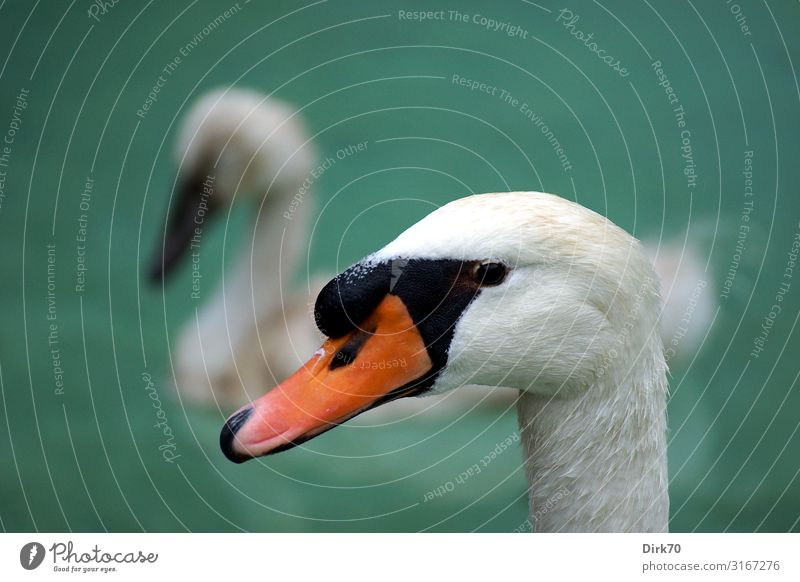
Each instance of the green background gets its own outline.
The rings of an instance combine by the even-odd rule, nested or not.
[[[720,308],[698,353],[672,367],[670,414],[671,528],[676,531],[800,531],[800,457],[797,324],[800,282],[795,276],[760,358],[748,356],[782,279],[800,218],[799,92],[795,66],[800,62],[800,6],[795,2],[738,2],[751,34],[743,34],[728,2],[623,2],[438,2],[435,10],[461,10],[470,22],[399,20],[398,10],[423,10],[428,3],[356,2],[246,3],[183,58],[144,120],[135,115],[164,66],[231,3],[120,2],[93,21],[89,2],[7,1],[0,4],[0,133],[6,135],[20,88],[31,91],[11,150],[0,214],[3,260],[0,293],[0,527],[4,530],[214,531],[221,530],[310,531],[512,531],[526,520],[526,494],[518,447],[450,493],[425,504],[422,496],[470,467],[516,428],[514,412],[479,407],[467,414],[432,415],[373,429],[344,426],[295,451],[237,467],[223,459],[216,442],[225,413],[181,406],[169,386],[169,343],[195,307],[185,299],[191,277],[186,266],[163,292],[142,280],[141,270],[155,243],[174,177],[171,147],[181,111],[204,90],[225,84],[257,88],[301,106],[321,156],[366,140],[369,148],[334,165],[315,185],[320,219],[310,245],[310,272],[339,270],[388,241],[435,206],[473,192],[534,189],[558,193],[603,213],[641,238],[670,238],[686,232],[699,248]],[[539,112],[565,149],[573,169],[565,171],[544,135],[511,104],[452,83],[454,74],[504,89]],[[253,209],[239,207],[226,231],[221,222],[212,227],[204,263],[208,286],[220,277],[223,254],[233,255]],[[692,191],[683,173],[680,130],[651,64],[660,59],[686,113],[698,178]],[[753,150],[754,207],[749,232],[729,298],[719,296],[737,241],[744,199],[743,156]],[[55,244],[57,322],[65,384],[64,395],[56,395],[48,341],[47,244]],[[80,197],[87,175],[95,179],[88,224],[87,286],[81,295],[73,290]],[[164,463],[142,374],[151,373],[177,441],[178,462]],[[626,66],[629,76],[617,75],[555,19],[565,6],[581,17],[576,25]],[[522,27],[527,39],[487,30],[470,19],[475,13]]]

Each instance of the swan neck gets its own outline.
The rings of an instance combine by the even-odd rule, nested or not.
[[[283,196],[272,201],[268,200],[259,209],[260,201],[252,209],[253,214],[258,213],[258,218],[247,224],[230,270],[223,276],[218,293],[204,307],[200,316],[200,323],[206,329],[222,330],[228,335],[231,346],[238,346],[240,342],[252,336],[252,331],[262,322],[281,315],[285,304],[290,298],[286,296],[297,266],[307,249],[306,240],[310,211],[307,203],[296,207],[288,219],[284,213],[290,208],[290,198]]]
[[[619,366],[620,370],[612,370],[578,396],[562,398],[525,393],[520,398],[518,408],[526,472],[530,487],[530,522],[534,530],[544,532],[567,531],[585,532],[602,531],[664,532],[668,527],[668,511],[666,447],[666,369],[658,340],[654,340],[633,365]]]

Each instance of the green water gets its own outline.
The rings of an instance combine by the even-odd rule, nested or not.
[[[141,279],[142,266],[152,250],[175,175],[170,149],[183,107],[206,88],[232,84],[260,89],[301,106],[321,156],[335,156],[339,149],[366,141],[366,150],[337,161],[315,184],[319,218],[310,246],[310,271],[340,269],[388,241],[435,206],[475,191],[540,190],[558,193],[603,213],[635,235],[655,239],[688,233],[699,247],[720,308],[701,350],[673,366],[670,411],[671,528],[678,531],[783,531],[800,529],[798,334],[799,281],[786,276],[790,249],[799,230],[800,91],[795,67],[800,61],[800,9],[796,3],[740,1],[737,14],[724,2],[571,2],[572,19],[553,2],[439,2],[442,19],[419,22],[399,13],[427,9],[424,2],[210,3],[120,2],[102,14],[89,3],[48,2],[5,1],[0,7],[0,132],[12,141],[0,154],[0,235],[3,241],[0,354],[0,526],[5,530],[213,531],[222,530],[309,531],[512,531],[526,519],[526,495],[519,448],[504,452],[486,470],[427,503],[424,494],[451,481],[515,430],[514,411],[476,410],[468,414],[422,417],[385,427],[342,426],[299,450],[238,467],[224,460],[216,445],[223,414],[182,406],[168,386],[169,342],[196,307],[185,299],[191,276],[186,267],[163,293]],[[212,226],[204,257],[207,289],[219,280],[223,258],[235,255],[250,210],[239,207],[228,226]],[[159,447],[165,442],[143,375],[150,373],[174,439],[174,462],[165,462]],[[750,355],[783,282],[790,283],[758,358]],[[745,197],[745,152],[752,152],[753,197]],[[165,79],[150,109],[137,116],[161,74]],[[733,279],[722,295],[732,259],[740,254]],[[86,266],[84,288],[76,291],[79,264]],[[740,253],[736,243],[744,223],[749,229]],[[609,67],[594,50],[614,58]],[[473,91],[459,79],[478,82]]]

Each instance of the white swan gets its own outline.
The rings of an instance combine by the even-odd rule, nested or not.
[[[320,328],[329,338],[308,362],[282,384],[230,417],[223,428],[219,441],[226,456],[236,462],[290,448],[386,401],[427,392],[441,393],[468,384],[513,387],[521,392],[518,405],[526,474],[530,484],[530,511],[538,531],[667,531],[668,521],[666,449],[666,366],[658,326],[659,304],[656,276],[638,241],[603,217],[570,201],[546,194],[530,192],[479,195],[460,199],[436,210],[379,251],[339,275],[322,290],[315,304],[315,317]]]
[[[194,317],[181,329],[174,352],[175,380],[181,395],[195,402],[238,406],[290,374],[320,344],[309,306],[318,290],[289,289],[297,261],[307,249],[308,226],[314,204],[300,193],[315,160],[306,131],[292,107],[253,91],[230,89],[208,92],[195,103],[182,121],[175,144],[179,167],[176,193],[169,219],[150,272],[157,282],[173,271],[184,255],[193,254],[203,266],[203,230],[212,214],[223,214],[232,203],[248,202],[253,220],[231,274],[225,276],[223,288],[200,308],[196,322]]]

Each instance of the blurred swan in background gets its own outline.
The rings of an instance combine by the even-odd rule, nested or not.
[[[313,207],[311,199],[298,196],[315,160],[307,132],[292,107],[254,91],[224,88],[207,93],[194,103],[180,125],[175,145],[179,170],[166,229],[159,240],[150,275],[155,282],[164,280],[187,254],[203,253],[203,228],[211,216],[225,214],[232,204],[248,204],[253,218],[230,274],[226,273],[219,291],[181,328],[173,353],[173,366],[177,388],[182,397],[196,403],[229,407],[243,403],[284,378],[312,353],[320,341],[309,306],[324,280],[303,287],[290,285],[298,262],[305,255]]]
[[[209,216],[223,214],[232,204],[249,204],[254,226],[248,232],[231,274],[226,276],[220,290],[181,329],[173,351],[174,382],[182,397],[197,404],[238,407],[282,381],[315,351],[321,338],[309,309],[328,277],[316,276],[302,288],[289,284],[307,248],[314,207],[313,193],[303,186],[316,160],[302,121],[290,106],[257,92],[239,89],[219,89],[198,98],[183,119],[175,142],[179,171],[167,227],[154,258],[151,275],[156,282],[165,279],[188,252],[202,252],[202,228]],[[697,248],[677,242],[644,245],[662,282],[663,303],[662,332],[668,360],[680,359],[697,351],[714,311],[713,293],[708,288]],[[469,410],[483,403],[511,409],[519,393],[498,386],[490,391],[469,386],[461,390],[423,399],[404,399],[366,414],[359,422],[386,422],[420,414]]]

